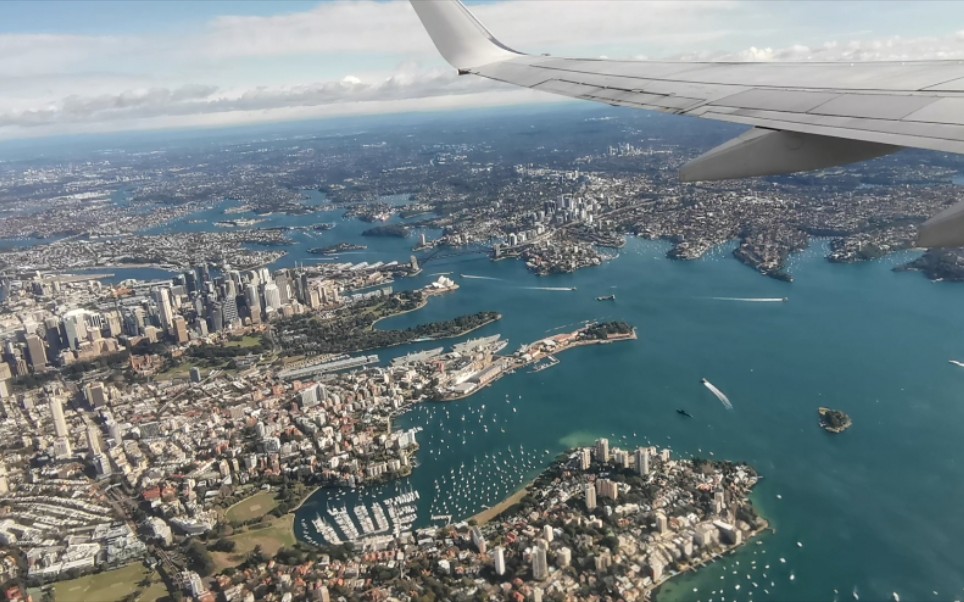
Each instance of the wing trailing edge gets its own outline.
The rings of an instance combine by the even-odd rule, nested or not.
[[[884,144],[793,132],[755,128],[713,149],[684,165],[680,170],[680,178],[684,181],[706,181],[774,175],[819,169],[867,160],[894,152],[901,147]]]

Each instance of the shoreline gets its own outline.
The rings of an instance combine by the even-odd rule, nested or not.
[[[759,517],[764,521],[765,525],[752,532],[741,544],[729,548],[721,552],[712,555],[706,559],[700,560],[693,564],[689,564],[683,569],[673,574],[668,575],[657,584],[656,583],[650,591],[651,593],[650,602],[658,602],[660,590],[676,578],[689,574],[696,574],[702,569],[711,565],[716,562],[741,550],[767,532],[775,533],[775,529],[771,527],[767,519]]]
[[[521,500],[528,493],[529,489],[535,481],[534,479],[524,484],[516,491],[501,501],[485,509],[466,519],[466,522],[475,521],[478,526],[481,526],[496,519]]]
[[[520,361],[512,356],[498,356],[502,360],[517,361],[512,365],[508,366],[498,374],[480,386],[466,393],[453,396],[446,396],[432,401],[443,403],[463,400],[472,396],[500,380],[504,377],[526,367],[537,363],[542,360],[544,356],[533,357],[528,361]],[[635,326],[630,334],[621,335],[608,339],[598,339],[574,342],[561,349],[553,351],[550,355],[555,355],[575,348],[594,345],[609,344],[616,342],[632,340],[639,340]]]

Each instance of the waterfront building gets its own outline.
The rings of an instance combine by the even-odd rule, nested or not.
[[[470,529],[471,537],[472,541],[476,548],[480,554],[485,554],[487,548],[485,539],[480,530],[479,527],[475,526]]]
[[[650,473],[649,460],[649,456],[648,449],[640,447],[636,451],[636,466],[638,474],[642,476],[646,476]]]
[[[610,456],[609,443],[608,439],[602,438],[597,441],[595,451],[596,460],[601,463],[608,463]]]
[[[584,471],[588,470],[591,465],[591,450],[588,448],[580,448],[580,469]]]

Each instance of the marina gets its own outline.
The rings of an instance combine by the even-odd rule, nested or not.
[[[350,510],[347,502],[339,500],[345,493],[333,495],[326,506],[325,512],[316,511],[314,518],[309,522],[313,532],[309,532],[306,520],[302,519],[300,524],[303,535],[308,541],[317,545],[339,545],[349,542],[363,549],[378,549],[402,534],[410,531],[418,516],[417,504],[420,498],[419,491],[410,490],[381,500],[360,501],[352,505]]]

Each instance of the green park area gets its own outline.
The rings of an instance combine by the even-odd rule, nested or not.
[[[56,602],[119,602],[127,599],[132,600],[155,601],[165,599],[168,594],[166,587],[157,574],[138,562],[118,569],[93,574],[75,579],[57,582],[54,586],[54,598]]]
[[[272,557],[283,547],[292,547],[297,543],[294,534],[294,514],[286,514],[280,517],[271,517],[263,521],[244,528],[225,538],[233,543],[233,549],[228,552],[212,552],[211,557],[217,570],[235,566],[242,563],[258,547],[265,557]]]
[[[225,517],[230,524],[241,524],[251,520],[259,518],[267,514],[279,505],[274,492],[268,491],[261,491],[234,504],[225,511]]]

